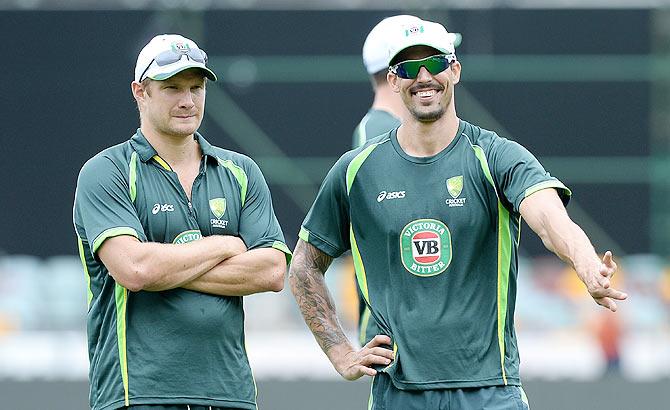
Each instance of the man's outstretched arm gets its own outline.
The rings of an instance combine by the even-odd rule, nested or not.
[[[534,232],[541,238],[546,248],[554,253],[564,261],[572,266],[594,300],[598,304],[613,311],[617,310],[616,300],[623,300],[627,299],[627,294],[611,287],[610,280],[617,268],[610,251],[607,251],[602,260],[596,253],[589,239],[582,229],[570,219],[563,204],[554,189],[543,189],[532,194],[521,202],[520,213]]]
[[[392,344],[390,338],[385,335],[378,335],[362,348],[358,350],[353,346],[346,336],[338,320],[334,304],[325,284],[324,275],[333,258],[303,240],[299,240],[294,251],[291,266],[289,270],[289,283],[297,303],[306,323],[324,352],[338,372],[347,380],[355,380],[364,375],[374,376],[377,372],[372,365],[389,365],[393,359],[393,351],[379,346]]]

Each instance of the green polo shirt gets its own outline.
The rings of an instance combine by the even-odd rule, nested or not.
[[[130,140],[102,151],[84,165],[79,175],[74,207],[74,224],[88,284],[88,318],[87,322],[90,368],[90,404],[93,410],[113,409],[140,404],[192,404],[250,409],[256,409],[255,386],[244,345],[243,306],[242,297],[216,296],[179,288],[160,292],[131,292],[117,284],[95,253],[107,238],[120,235],[131,235],[144,242],[185,243],[210,235],[232,235],[240,237],[249,249],[271,247],[290,255],[273,210],[269,189],[259,168],[251,159],[238,153],[212,146],[199,134],[195,135],[203,154],[199,173],[193,183],[191,201],[187,198],[177,176],[138,130]]]
[[[388,111],[370,108],[366,114],[361,120],[354,131],[352,138],[352,148],[357,148],[378,137],[397,127],[401,124],[400,120]],[[376,335],[383,333],[375,321],[371,316],[369,308],[366,305],[361,291],[357,286],[357,293],[359,305],[359,319],[358,323],[359,337],[359,342],[362,346],[368,343]]]
[[[366,114],[361,120],[355,129],[352,138],[352,145],[354,149],[363,145],[368,141],[379,135],[386,133],[390,130],[397,127],[401,124],[400,120],[389,112],[384,110],[370,108]]]
[[[562,183],[548,174],[532,154],[520,145],[461,120],[458,131],[450,145],[434,156],[418,158],[407,155],[398,144],[396,131],[342,156],[327,175],[300,232],[301,238],[334,258],[351,249],[359,286],[375,320],[391,339],[396,353],[394,362],[385,369],[399,389],[468,388],[519,383],[519,358],[514,326],[520,218],[519,207],[524,198],[541,189],[555,188],[567,204],[570,192]]]

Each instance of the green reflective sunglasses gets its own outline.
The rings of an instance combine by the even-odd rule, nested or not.
[[[421,67],[425,67],[432,75],[436,75],[445,70],[456,60],[455,54],[441,54],[427,57],[422,59],[414,60],[406,60],[389,67],[389,71],[401,78],[408,79],[414,79],[417,77]]]

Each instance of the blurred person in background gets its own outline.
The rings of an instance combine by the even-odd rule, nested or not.
[[[207,54],[193,41],[179,35],[158,35],[140,51],[131,88],[139,110],[140,127],[128,141],[102,151],[87,162],[79,174],[74,209],[74,222],[80,254],[88,281],[88,328],[90,371],[90,404],[93,409],[256,409],[256,389],[245,351],[242,296],[260,292],[282,290],[289,252],[274,213],[268,187],[257,165],[244,155],[213,146],[197,131],[203,119],[207,80],[216,81],[216,75],[206,66]]]
[[[390,35],[387,82],[403,101],[402,125],[377,140],[344,154],[330,170],[302,226],[289,273],[289,282],[304,319],[334,367],[345,379],[353,380],[365,375],[374,376],[369,405],[370,409],[528,409],[528,402],[519,379],[519,360],[514,325],[517,279],[518,239],[522,216],[548,249],[573,267],[595,302],[615,312],[617,300],[624,300],[628,295],[611,287],[610,280],[617,268],[609,251],[600,259],[583,230],[570,219],[565,209],[571,191],[544,170],[535,157],[519,144],[457,118],[453,89],[460,80],[461,66],[454,53],[454,36],[438,23],[420,21],[397,25]],[[343,332],[323,277],[332,260],[351,248],[358,282],[372,315],[383,331],[360,349],[355,349]]]
[[[369,140],[399,126],[401,113],[405,108],[397,93],[392,91],[386,79],[388,68],[388,32],[393,26],[405,22],[415,21],[419,18],[408,15],[397,15],[383,19],[370,31],[363,45],[362,56],[365,67],[370,79],[374,95],[372,106],[358,124],[353,134],[352,143],[353,148],[360,147]]]
[[[363,145],[369,140],[399,126],[401,113],[405,108],[397,93],[392,91],[386,79],[388,68],[388,48],[387,41],[389,32],[395,24],[399,24],[405,21],[414,21],[419,19],[409,15],[398,15],[384,18],[370,31],[364,42],[362,53],[363,62],[370,79],[374,95],[372,105],[354,130],[352,141],[352,148],[357,148]],[[358,317],[359,341],[361,346],[365,345],[376,335],[381,333],[380,328],[371,317],[360,289],[356,286],[359,313]]]

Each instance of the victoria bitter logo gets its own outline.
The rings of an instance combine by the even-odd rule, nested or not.
[[[401,260],[406,270],[415,275],[424,277],[437,275],[444,272],[450,264],[452,257],[451,237],[449,229],[443,222],[433,219],[420,219],[411,222],[402,229],[400,236]]]

